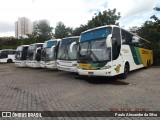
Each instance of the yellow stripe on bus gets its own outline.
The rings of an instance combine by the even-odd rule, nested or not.
[[[149,62],[150,60],[150,64],[153,64],[153,54],[152,50],[145,49],[143,48],[139,48],[139,52],[142,60],[143,65],[146,66],[147,66],[147,60]]]

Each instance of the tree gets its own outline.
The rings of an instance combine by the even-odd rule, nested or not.
[[[120,17],[120,13],[119,12],[117,16],[116,13],[116,9],[110,10],[109,8],[108,11],[106,10],[101,13],[102,12],[97,13],[99,14],[97,15],[87,22],[89,23],[87,24],[89,29],[92,28],[101,26],[106,25],[111,25],[109,24],[114,25],[119,25],[119,23],[117,23],[117,19],[118,21],[121,16]]]
[[[138,31],[138,35],[139,35],[151,42],[150,48],[153,50],[154,56],[154,65],[160,65],[160,19],[154,15],[152,16],[151,17],[152,21],[146,21]],[[154,10],[160,11],[160,8],[154,8]]]
[[[55,33],[54,37],[57,38],[64,38],[72,35],[72,30],[73,32],[72,28],[68,27],[65,26],[63,22],[58,22],[57,26],[55,28]]]
[[[78,27],[73,30],[73,34],[74,36],[78,36],[84,31],[88,29],[87,26],[88,25],[80,25],[80,27]]]
[[[91,20],[90,19],[86,25],[80,25],[80,27],[75,28],[74,32],[73,30],[73,35],[80,35],[81,33],[82,32],[89,29],[101,26],[108,25],[119,25],[119,23],[117,21],[120,19],[121,15],[120,17],[120,13],[119,11],[117,15],[116,13],[116,9],[110,10],[112,9],[109,9],[102,12],[97,13],[99,14],[95,14],[95,16],[93,16]]]
[[[53,28],[49,26],[46,22],[43,21],[39,23],[36,28],[34,35],[37,35],[38,38],[42,40],[42,42],[43,42],[52,38],[53,37],[53,33],[52,32]]]
[[[137,26],[132,26],[134,27],[129,27],[129,30],[127,30],[133,33],[137,34],[137,32],[139,29],[139,27]]]

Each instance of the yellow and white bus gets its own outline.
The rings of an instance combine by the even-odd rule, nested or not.
[[[57,62],[56,64],[57,56],[57,51],[56,47],[58,43],[60,40],[61,39],[50,39],[52,40],[45,41],[42,48],[41,55],[41,67],[44,68],[57,69]]]
[[[79,36],[73,36],[71,37],[63,38],[60,42],[58,49],[57,64],[57,68],[60,70],[71,72],[77,72],[77,47],[76,42],[80,41],[79,40]]]
[[[26,65],[29,67],[36,68],[40,68],[41,67],[40,63],[41,59],[41,51],[43,44],[44,43],[36,43],[29,45],[27,52],[27,58]]]
[[[151,43],[144,39],[117,26],[113,25],[106,25],[108,26],[104,26],[91,29],[81,33],[79,43],[78,53],[77,60],[78,73],[81,75],[94,76],[113,76],[120,75],[125,79],[130,71],[140,68],[144,67],[148,67],[149,65],[153,64],[153,54],[152,50],[147,49],[147,45]]]
[[[19,67],[27,67],[26,62],[27,56],[27,52],[29,45],[21,45],[17,47],[15,57],[15,65]]]

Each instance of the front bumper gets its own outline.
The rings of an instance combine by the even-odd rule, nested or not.
[[[78,74],[80,75],[93,76],[109,76],[109,77],[113,76],[111,70],[111,69],[95,70],[90,70],[78,69]]]
[[[57,65],[57,68],[60,70],[71,72],[76,72],[77,73],[78,72],[77,67],[78,66],[65,66]]]

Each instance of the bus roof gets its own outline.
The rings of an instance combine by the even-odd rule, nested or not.
[[[62,39],[51,39],[44,42],[55,41],[60,41]]]
[[[0,51],[17,51],[13,49],[3,49],[1,50]]]
[[[90,29],[85,31],[80,34],[82,34],[86,33],[90,31],[102,28],[111,27],[119,27],[119,28],[128,32],[136,36],[149,43],[151,43],[151,42],[139,36],[134,33],[128,31],[116,25],[104,25],[106,26],[102,26]]]
[[[29,44],[31,45],[35,45],[39,44],[43,45],[45,43],[35,43],[33,44]]]
[[[21,46],[17,46],[20,47],[26,47],[30,45],[19,45]]]
[[[64,39],[75,38],[79,38],[79,36],[73,36],[69,37],[61,38]]]
[[[112,25],[106,25],[104,26],[96,27],[85,31],[81,33],[81,34],[94,30],[102,28],[111,27],[118,27],[120,26]]]

